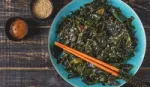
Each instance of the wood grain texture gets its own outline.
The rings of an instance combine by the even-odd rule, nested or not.
[[[52,15],[48,20],[44,21],[40,21],[36,20],[31,16],[30,7],[30,1],[32,0],[0,0],[0,81],[0,87],[72,87],[59,76],[52,65],[49,59],[47,46],[48,42],[47,43],[49,29],[54,18],[60,9],[72,0],[52,0],[55,9]],[[146,32],[147,42],[147,49],[145,58],[141,68],[140,69],[136,75],[137,76],[145,79],[146,80],[150,81],[150,53],[149,55],[150,49],[150,0],[125,0],[136,12],[140,18],[144,26]],[[19,16],[25,18],[29,26],[30,31],[28,32],[33,35],[32,36],[30,35],[22,41],[16,42],[8,40],[4,33],[4,26],[7,19],[14,16]],[[128,84],[127,84],[122,87],[134,87]]]
[[[44,71],[46,70],[42,71],[0,71],[0,76],[1,82],[0,80],[1,87],[72,87],[72,86],[68,84],[56,73],[55,69],[53,69],[53,67],[48,68],[51,70]],[[143,70],[139,72],[138,72],[136,76],[141,77],[139,78],[144,78],[145,80],[149,80],[150,76],[149,77],[150,71],[147,71]],[[122,87],[134,87],[128,84],[127,84]]]
[[[49,29],[37,28],[30,28],[30,30],[34,30],[30,33],[33,33],[32,36],[30,34],[28,37],[21,41],[17,42],[8,40],[6,36],[4,34],[4,29],[2,28],[0,28],[0,35],[3,35],[0,38],[0,66],[3,67],[44,67],[48,66],[48,51],[47,44],[48,33]]]

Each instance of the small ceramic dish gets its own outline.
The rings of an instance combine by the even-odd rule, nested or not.
[[[5,33],[7,37],[11,40],[15,41],[19,41],[26,37],[26,36],[28,33],[28,26],[24,18],[18,17],[12,17],[8,19],[5,24]],[[20,20],[23,24],[24,22],[25,29],[26,29],[22,37],[20,38],[19,39],[14,37],[14,35],[12,35],[11,31],[12,27],[11,29],[13,22],[17,21],[15,20]],[[20,24],[16,25],[19,26],[20,26]]]
[[[44,21],[49,19],[53,12],[54,8],[53,4],[51,0],[49,0],[52,8],[50,9],[52,9],[51,12],[48,17],[42,19],[35,16],[33,12],[33,7],[35,3],[37,0],[31,0],[30,6],[30,10],[33,17],[35,19],[38,21]]]

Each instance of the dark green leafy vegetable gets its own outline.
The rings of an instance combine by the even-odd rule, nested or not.
[[[71,47],[82,52],[112,65],[126,72],[129,72],[133,67],[133,65],[129,64],[125,64],[125,61],[134,56],[135,49],[136,45],[136,39],[134,35],[134,27],[131,22],[135,19],[133,17],[129,18],[126,18],[122,13],[119,8],[114,7],[110,4],[108,4],[106,0],[94,0],[93,2],[89,3],[77,10],[73,12],[72,13],[72,14],[67,16],[63,18],[59,25],[58,33],[60,38],[59,42],[63,44]],[[64,65],[66,70],[69,74],[68,78],[72,78],[77,76],[81,76],[82,81],[89,85],[94,84],[100,82],[104,85],[106,84],[113,85],[119,85],[119,83],[115,81],[116,77],[113,76],[105,72],[91,64],[90,64],[71,54],[64,51],[63,50],[63,54],[59,60],[58,58],[58,63],[60,63]]]

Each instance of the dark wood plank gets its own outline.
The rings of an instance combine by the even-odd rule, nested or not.
[[[58,75],[53,67],[52,67],[50,68],[48,69],[50,70],[42,71],[0,71],[0,76],[1,82],[0,80],[1,87],[73,87],[66,82]],[[142,70],[142,69],[137,73],[136,77],[137,76],[141,78],[144,78],[145,80],[149,80],[150,76],[149,73],[150,75],[150,70]],[[134,87],[130,85],[131,84],[127,84],[122,87]]]
[[[147,37],[150,37],[150,31],[149,33],[150,29],[150,28],[145,28],[146,35],[147,39],[147,45],[146,52],[144,60],[142,64],[142,67],[150,67],[150,58],[149,60],[150,54],[149,56],[150,48],[150,39]]]
[[[55,70],[51,69],[52,70],[44,71],[0,71],[0,76],[1,82],[0,80],[1,87],[69,87],[68,83],[64,82],[65,81],[61,78],[60,77],[56,72]]]
[[[48,40],[48,33],[49,29],[41,28],[40,29],[36,28],[29,28],[29,29],[33,30],[34,34],[31,36],[30,35],[25,39],[21,41],[17,42],[9,40],[7,38],[4,34],[4,28],[0,28],[0,59],[0,67],[47,67],[48,65],[49,58],[48,55],[48,49],[47,47],[48,43],[47,38]],[[49,65],[51,65],[50,63]]]

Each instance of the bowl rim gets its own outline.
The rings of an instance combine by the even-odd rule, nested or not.
[[[144,53],[143,53],[141,62],[140,63],[139,68],[132,74],[135,75],[140,68],[143,62],[146,51],[146,47],[147,43],[146,40],[146,36],[144,28],[140,18],[139,17],[135,11],[127,4],[123,1],[121,0],[117,0],[124,4],[129,8],[130,8],[130,9],[135,15],[139,20],[138,20],[141,24],[142,29],[144,32],[143,31],[144,37],[143,35],[144,39],[144,46],[143,50],[144,48]],[[48,51],[49,57],[52,63],[52,64],[54,67],[56,71],[61,77],[62,78],[68,83],[73,86],[76,87],[78,87],[74,84],[73,84],[61,75],[61,73],[57,71],[56,65],[55,67],[53,60],[51,59],[53,58],[51,49],[50,48],[50,43],[51,39],[50,35],[52,31],[51,27],[52,29],[52,26],[51,26],[49,31],[48,38]],[[51,25],[53,25],[57,16],[58,16],[63,9],[67,7],[67,6],[75,1],[78,1],[76,0],[72,0],[72,1],[65,5],[57,14],[54,19],[54,20]],[[119,85],[121,86],[115,86],[118,87],[123,86],[126,82],[126,81],[123,83]],[[108,0],[110,1],[112,0]]]

